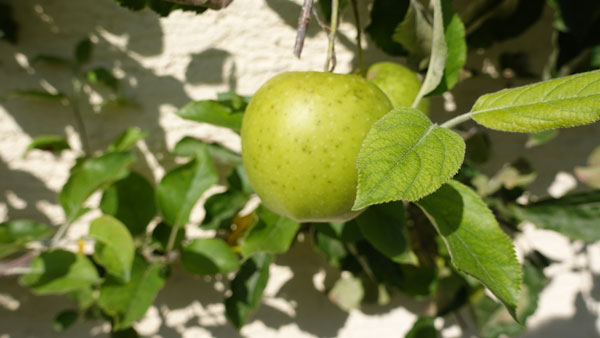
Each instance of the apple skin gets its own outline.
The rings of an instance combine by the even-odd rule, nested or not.
[[[315,72],[288,72],[276,76],[267,81],[253,96],[246,110],[241,129],[243,161],[251,184],[265,205],[275,212],[300,222],[323,222],[344,221],[352,218],[360,212],[350,210],[356,197],[357,179],[356,158],[366,135],[372,124],[392,109],[390,101],[381,90],[360,76]]]
[[[397,63],[391,62],[380,62],[372,65],[367,72],[366,78],[377,86],[388,96],[394,107],[409,107],[411,106],[421,87],[421,81],[413,71],[406,67]],[[429,109],[429,104],[428,99],[424,98],[420,102],[418,106],[421,111],[427,114]]]

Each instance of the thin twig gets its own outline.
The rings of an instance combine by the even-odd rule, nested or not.
[[[167,259],[174,247],[175,243],[175,242],[179,228],[178,226],[173,226],[170,233],[166,248],[166,253]]]
[[[31,251],[7,263],[0,265],[0,276],[8,275],[13,274],[13,270],[18,267],[26,264],[39,254],[39,252],[37,251]]]
[[[360,17],[357,4],[358,0],[351,0],[352,9],[354,16],[355,24],[357,32],[356,39],[357,46],[356,44],[358,58],[359,70],[361,74],[365,74],[365,67],[363,58],[362,41],[362,29],[360,21]]]
[[[83,150],[86,156],[91,155],[91,149],[89,144],[89,140],[87,132],[81,113],[79,103],[80,105],[80,99],[82,95],[82,82],[77,78],[73,78],[73,96],[69,99],[69,103],[72,109],[82,145]]]
[[[339,8],[339,0],[332,0],[331,24],[331,28],[329,36],[329,40],[327,57],[325,67],[325,71],[329,72],[333,72],[335,68],[336,64],[335,45],[335,37],[337,29],[338,24]]]
[[[192,6],[206,7],[212,9],[222,9],[228,6],[234,0],[165,0],[169,2],[185,5]]]
[[[299,58],[301,54],[303,47],[308,25],[310,21],[310,14],[313,7],[313,0],[305,0],[302,9],[301,14],[299,18],[298,23],[297,35],[294,50],[294,55]]]

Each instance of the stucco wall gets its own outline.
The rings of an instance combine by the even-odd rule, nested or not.
[[[66,70],[42,66],[31,68],[25,60],[40,53],[69,56],[76,41],[89,34],[96,43],[93,64],[112,68],[121,77],[122,93],[136,101],[140,107],[95,111],[91,105],[85,107],[83,115],[93,150],[102,149],[127,126],[138,126],[150,134],[140,147],[137,169],[156,181],[175,163],[167,152],[184,134],[222,143],[234,150],[240,150],[239,137],[223,129],[184,121],[173,114],[175,110],[193,99],[214,98],[218,92],[231,90],[250,95],[269,77],[287,70],[322,70],[328,41],[316,24],[310,26],[302,59],[296,59],[292,53],[300,1],[282,0],[236,0],[227,10],[199,15],[177,12],[162,20],[151,12],[134,13],[119,7],[111,0],[12,0],[15,18],[20,24],[19,44],[15,46],[0,41],[0,93],[13,89],[34,88],[69,88],[69,78]],[[137,327],[141,334],[154,337],[366,337],[400,337],[410,328],[422,305],[397,294],[386,307],[366,305],[361,311],[341,312],[315,286],[325,274],[332,278],[333,271],[324,272],[325,261],[305,242],[301,242],[276,260],[264,302],[251,323],[238,334],[228,325],[223,314],[223,284],[219,280],[194,278],[177,269],[144,320]],[[80,148],[69,109],[58,104],[18,100],[0,101],[0,219],[32,218],[58,225],[64,220],[61,210],[56,204],[56,193],[64,183],[78,151],[66,152],[59,157],[35,151],[23,158],[22,153],[33,137],[43,134],[66,134],[76,149]],[[520,251],[536,248],[557,261],[545,272],[555,277],[541,297],[539,311],[529,320],[532,328],[526,337],[598,337],[600,296],[600,247],[573,243],[556,234],[526,226],[525,235],[516,242]],[[520,155],[529,158],[540,176],[533,186],[535,194],[544,195],[559,171],[570,173],[575,165],[584,164],[587,156],[600,142],[600,124],[565,130],[551,144],[531,149],[524,148],[525,136],[492,133],[495,157],[484,169],[491,174]],[[51,324],[54,314],[72,305],[65,297],[34,297],[11,277],[0,279],[0,337],[69,337],[104,336],[108,327],[95,323],[79,324],[64,334],[53,333]],[[523,51],[533,54],[534,71],[539,74],[550,51],[549,27],[553,13],[546,12],[543,20],[522,37],[492,48],[492,61],[500,50]],[[464,81],[455,90],[457,112],[466,112],[478,95],[500,88],[498,81],[483,77]],[[356,64],[354,57],[354,33],[351,22],[343,21],[337,46],[338,72],[349,72]],[[76,239],[87,231],[86,222],[98,215],[91,213],[70,231],[67,238]],[[451,317],[444,325],[444,337],[463,336]],[[451,115],[443,110],[441,100],[433,100],[434,119],[445,120]],[[369,45],[366,49],[366,63],[388,58]],[[481,69],[484,57],[473,51],[470,55],[470,67]],[[202,219],[201,207],[194,212],[193,221]],[[557,187],[571,187],[570,182],[567,176]]]

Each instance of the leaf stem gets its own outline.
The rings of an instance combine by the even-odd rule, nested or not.
[[[356,47],[357,51],[359,68],[360,74],[365,74],[365,68],[363,56],[362,41],[362,29],[360,21],[360,17],[357,4],[358,0],[350,0],[354,17],[357,32],[356,39]]]
[[[445,128],[452,128],[459,124],[460,124],[467,121],[467,120],[471,119],[472,113],[470,112],[468,113],[462,114],[455,117],[443,123],[440,127]]]
[[[334,44],[335,46],[335,36],[337,31],[339,12],[339,0],[332,0],[331,24],[331,28],[329,36],[329,40],[327,56],[325,67],[325,72],[331,72],[335,69],[336,63],[336,58]]]
[[[79,212],[79,208],[78,208],[73,212],[72,212],[70,217],[61,225],[57,231],[53,236],[50,241],[50,247],[55,247],[65,234],[70,226],[73,222],[74,219]]]
[[[166,248],[166,255],[168,259],[170,253],[173,249],[177,235],[179,228],[178,226],[173,226],[170,233]]]

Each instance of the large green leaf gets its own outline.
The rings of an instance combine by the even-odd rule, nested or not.
[[[236,255],[227,245],[223,240],[216,238],[200,238],[183,247],[181,254],[181,260],[184,267],[189,272],[200,275],[214,275],[218,273],[227,273],[235,270],[239,265],[239,261]]]
[[[237,165],[242,163],[241,156],[238,154],[218,144],[206,143],[199,139],[185,135],[175,146],[173,150],[174,155],[191,157],[202,151],[203,147],[208,147],[209,152],[213,160],[219,163],[233,165]]]
[[[430,95],[440,94],[453,88],[458,80],[459,72],[466,62],[467,50],[467,46],[465,36],[465,28],[459,16],[453,11],[453,0],[442,0],[442,5],[445,37],[448,53],[445,65],[443,78],[437,87]]]
[[[131,272],[135,249],[132,237],[125,225],[111,216],[106,215],[98,218],[91,222],[88,236],[96,240],[94,255],[94,260],[104,267],[108,273],[126,282],[130,280]]]
[[[91,261],[83,255],[76,254],[65,250],[56,249],[47,251],[34,258],[31,262],[31,271],[21,278],[21,283],[32,288],[33,292],[39,294],[58,294],[70,292],[100,282],[97,270]]]
[[[161,181],[156,190],[158,206],[166,222],[173,226],[182,227],[188,222],[190,212],[200,197],[207,189],[218,181],[218,177],[215,169],[211,161],[207,147],[204,145],[193,160],[168,172]]]
[[[197,101],[189,103],[176,113],[180,116],[185,119],[212,124],[218,126],[230,128],[237,132],[240,132],[243,115],[243,110],[235,110],[230,106],[221,102],[213,100],[205,100],[203,101]]]
[[[105,190],[100,203],[100,207],[103,213],[113,216],[125,224],[131,234],[135,236],[144,233],[149,223],[156,214],[156,209],[154,189],[152,185],[142,176],[132,171],[128,176],[114,183]]]
[[[516,308],[519,297],[521,280],[521,272],[519,263],[516,258],[514,248],[510,239],[500,228],[494,216],[487,206],[476,193],[466,186],[456,181],[450,181],[433,194],[422,199],[418,204],[435,226],[447,247],[454,265],[457,269],[478,279],[503,302],[511,314],[516,318]]]
[[[0,258],[10,254],[22,248],[27,242],[38,240],[49,237],[52,233],[52,231],[47,225],[28,220],[15,220],[11,221],[0,223]]]
[[[165,278],[163,272],[164,265],[160,263],[152,264],[148,263],[141,255],[136,255],[133,262],[131,278],[129,282],[124,284],[119,280],[110,276],[106,280],[101,287],[98,302],[99,307],[114,319],[113,330],[119,330],[131,326],[134,322],[143,317],[147,310],[152,304],[158,292],[163,286],[165,282]]]
[[[524,206],[513,205],[510,209],[517,218],[522,221],[529,221],[538,227],[558,232],[571,238],[592,242],[600,240],[600,189],[590,192],[570,194],[557,199],[550,198],[543,200]]]
[[[422,85],[413,103],[413,107],[417,107],[422,98],[437,88],[441,81],[445,73],[445,68],[448,55],[448,49],[444,29],[444,24],[441,0],[433,0],[434,12],[433,21],[432,44],[430,59],[426,75]]]
[[[243,256],[247,257],[257,252],[263,251],[275,253],[281,253],[287,251],[293,240],[300,226],[297,222],[274,213],[261,205],[256,211],[259,220],[249,231],[247,235],[243,238],[240,245],[240,249]]]
[[[128,167],[134,160],[134,154],[131,152],[111,152],[96,158],[92,158],[79,163],[73,168],[70,176],[59,195],[59,200],[67,216],[67,219],[71,220],[78,214],[81,209],[82,205],[92,193],[110,183],[126,176],[128,172]]]
[[[357,163],[359,180],[357,197],[353,209],[356,210],[372,204],[401,200],[414,201],[433,192],[449,179],[456,174],[464,158],[465,144],[462,138],[457,134],[445,128],[441,128],[434,124],[421,112],[412,108],[396,108],[375,123],[367,135],[358,156]]]
[[[515,88],[505,89],[498,92],[484,95],[478,99],[469,114],[478,123],[489,128],[503,131],[522,132],[537,132],[562,127],[569,127],[591,123],[600,119],[600,70],[597,70]]]
[[[90,61],[92,56],[93,50],[93,45],[92,41],[88,38],[83,38],[85,39],[80,40],[75,47],[74,53],[74,57],[76,62],[81,65],[82,64]]]
[[[225,300],[225,304],[226,316],[234,326],[238,329],[245,325],[249,316],[258,306],[269,278],[269,267],[273,259],[272,254],[266,253],[257,253],[245,261],[231,283],[231,296]]]
[[[406,226],[406,217],[403,204],[400,202],[394,202],[370,207],[357,218],[356,220],[364,237],[378,250],[392,260],[399,263],[408,263],[412,262],[411,257],[407,249],[407,242],[404,233]]]

